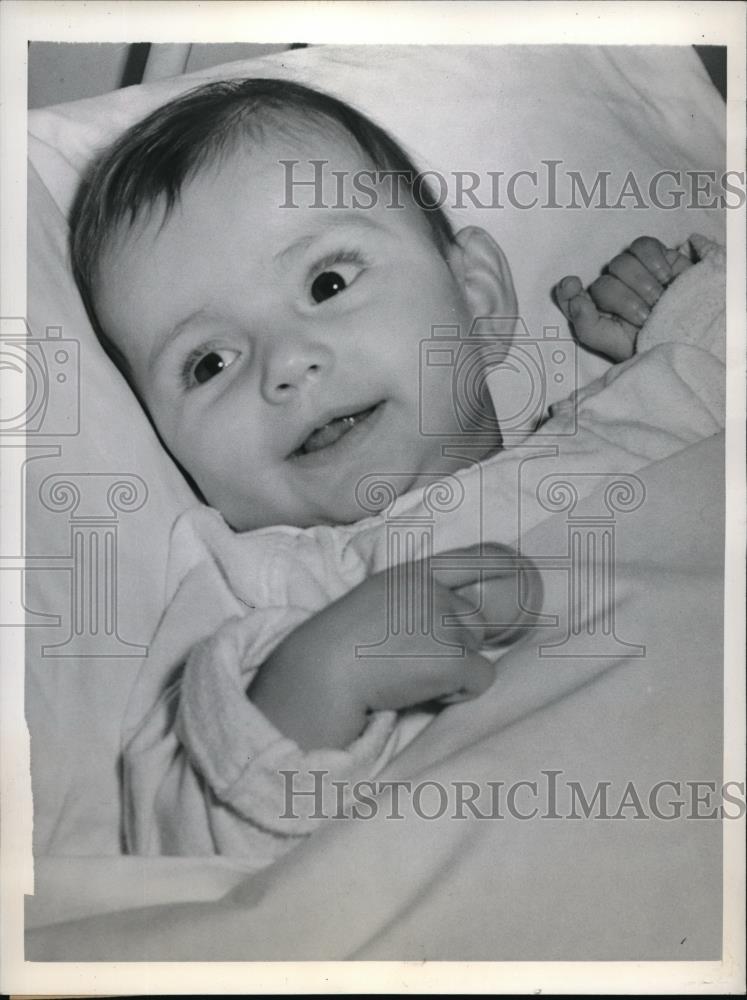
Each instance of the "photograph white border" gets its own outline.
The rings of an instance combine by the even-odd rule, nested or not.
[[[605,3],[477,3],[253,2],[56,2],[8,0],[0,5],[2,164],[0,311],[6,316],[26,316],[26,139],[27,41],[32,40],[88,42],[272,42],[418,44],[696,44],[728,46],[728,169],[745,170],[745,6],[740,3],[613,2]],[[23,636],[20,629],[3,629],[0,724],[2,735],[2,946],[0,953],[3,992],[39,993],[238,992],[287,993],[333,992],[584,993],[722,993],[745,989],[744,822],[724,823],[724,946],[722,962],[446,963],[439,962],[311,963],[31,963],[23,961],[23,896],[33,891],[32,824],[28,734],[23,711]],[[728,279],[728,343],[725,640],[725,776],[744,782],[745,430],[745,206],[727,213]],[[20,503],[18,484],[2,479],[2,506]]]

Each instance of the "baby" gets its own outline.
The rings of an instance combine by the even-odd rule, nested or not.
[[[494,317],[498,326],[519,313],[510,270],[503,252],[484,230],[471,226],[455,233],[425,186],[410,183],[417,170],[392,138],[354,109],[328,96],[283,80],[247,80],[208,84],[164,106],[123,135],[93,166],[73,211],[71,246],[75,276],[98,336],[139,397],[164,445],[205,501],[254,547],[246,573],[261,576],[261,546],[298,540],[300,548],[274,564],[289,590],[295,585],[294,561],[310,539],[339,556],[340,576],[298,615],[276,616],[268,632],[239,640],[230,627],[196,651],[203,667],[232,651],[240,684],[231,688],[254,714],[236,716],[234,731],[247,721],[264,735],[237,752],[230,717],[205,719],[213,690],[215,715],[234,712],[230,697],[220,701],[220,684],[203,668],[191,712],[177,711],[182,692],[171,676],[161,693],[170,723],[158,716],[168,762],[154,779],[136,740],[125,767],[130,790],[129,848],[143,853],[253,852],[242,845],[289,835],[283,847],[256,848],[261,864],[282,852],[298,833],[252,812],[250,783],[231,800],[246,760],[282,743],[324,762],[349,754],[369,774],[393,753],[392,734],[412,706],[476,697],[495,679],[495,658],[488,649],[521,635],[515,574],[502,569],[431,573],[433,628],[438,632],[447,617],[471,615],[471,628],[452,627],[453,656],[430,657],[427,636],[414,631],[373,665],[354,651],[379,637],[391,578],[371,556],[344,567],[369,521],[356,488],[371,472],[382,471],[404,497],[419,497],[434,478],[462,475],[468,462],[420,431],[420,345],[436,323],[469,330],[476,317]],[[665,288],[691,261],[644,237],[617,258],[587,292],[576,277],[561,281],[555,297],[580,342],[620,363],[634,356],[638,332]],[[500,428],[488,393],[481,402],[487,419],[472,434],[458,423],[450,395],[428,400],[435,420],[485,469],[503,457]],[[287,189],[288,165],[328,164],[317,183]],[[472,550],[467,532],[448,546],[459,554],[507,552],[501,546]],[[226,744],[213,738],[211,727],[221,730],[240,758],[223,774]],[[380,197],[364,199],[353,182],[366,171]],[[176,746],[181,756],[173,794],[163,791]],[[535,585],[525,605],[539,611],[537,577],[525,568],[522,577]],[[238,602],[258,608],[266,589],[255,599],[248,583]],[[481,365],[498,363],[493,339]],[[391,182],[399,183],[400,207],[393,208]],[[191,781],[194,792],[187,807],[180,798]],[[253,825],[252,835],[234,832],[237,826]]]

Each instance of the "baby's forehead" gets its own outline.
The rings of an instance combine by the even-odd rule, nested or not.
[[[268,130],[258,140],[240,142],[217,162],[205,164],[194,176],[190,183],[207,188],[207,199],[224,210],[227,199],[239,207],[249,202],[261,232],[263,225],[283,232],[309,226],[314,230],[358,224],[362,230],[413,228],[428,232],[428,224],[424,213],[415,203],[412,193],[412,178],[407,171],[390,169],[386,165],[374,163],[374,157],[360,147],[355,138],[334,122],[323,127],[311,126],[273,133]],[[190,198],[182,198],[182,209],[188,211]],[[240,224],[239,214],[234,220],[229,213],[228,224]]]
[[[426,216],[415,204],[405,183],[386,175],[395,173],[373,163],[373,159],[341,125],[329,121],[305,123],[284,121],[279,125],[269,121],[259,132],[237,138],[223,150],[202,160],[184,183],[173,206],[167,205],[164,198],[150,206],[134,220],[125,219],[109,239],[104,258],[109,264],[141,242],[156,257],[180,255],[179,231],[220,232],[228,240],[242,241],[248,225],[261,247],[275,254],[284,238],[295,241],[309,233],[308,241],[327,232],[337,234],[354,227],[359,240],[375,239],[382,230],[401,234],[405,228],[427,237],[428,249],[432,250]]]
[[[369,186],[380,184],[382,176],[386,171],[383,164],[375,163],[373,157],[362,148],[353,136],[336,123],[331,122],[279,130],[275,134],[264,129],[261,138],[237,141],[228,155],[250,179],[272,181],[279,191],[278,205],[286,209],[307,206],[314,208],[329,207],[338,210],[354,205],[363,206],[361,197],[353,201],[352,194],[365,177]]]

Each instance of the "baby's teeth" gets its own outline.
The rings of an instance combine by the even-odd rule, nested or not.
[[[328,446],[334,443],[361,420],[368,416],[372,412],[372,408],[356,414],[334,418],[322,427],[315,430],[307,439],[302,446],[301,451],[306,454]]]
[[[332,420],[322,427],[313,432],[304,444],[304,451],[307,453],[318,450],[331,444],[336,442],[345,432],[344,428],[350,430],[357,420],[354,416],[347,416]]]

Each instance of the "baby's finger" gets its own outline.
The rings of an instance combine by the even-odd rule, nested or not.
[[[580,334],[576,326],[575,331],[580,343],[614,362],[620,362],[629,359],[634,352],[636,339],[640,328],[621,319],[600,316],[597,312],[597,321],[593,326],[589,326],[588,332]]]
[[[584,336],[591,331],[600,318],[595,305],[589,295],[584,289],[579,278],[575,276],[564,277],[554,290],[555,300],[572,326],[579,340],[585,343]]]
[[[588,291],[583,291],[569,301],[570,320],[577,339],[586,346],[594,347],[593,341],[596,335],[596,330],[601,320],[599,311]]]
[[[638,294],[649,307],[655,305],[664,290],[663,286],[641,262],[634,255],[627,253],[623,253],[614,258],[608,266],[609,273],[618,279],[629,288]]]
[[[580,344],[607,357],[613,361],[622,361],[628,359],[633,353],[636,338],[640,324],[631,324],[618,317],[602,316],[590,294],[582,290],[569,299],[559,294],[561,287],[566,288],[566,282],[579,279],[565,279],[556,290],[557,303],[563,302],[562,308],[573,328],[574,335]],[[567,286],[567,291],[571,291],[571,286]]]
[[[573,299],[584,291],[580,279],[576,276],[566,276],[554,287],[554,299],[568,321],[573,322],[572,318],[570,304]]]
[[[693,261],[689,259],[686,255],[677,250],[666,250],[666,256],[672,271],[672,276],[675,277],[693,265]]]
[[[657,238],[642,236],[633,241],[628,250],[662,285],[666,285],[673,277],[670,262],[667,257],[667,249]]]
[[[612,275],[602,275],[589,287],[589,293],[594,303],[600,311],[617,316],[635,326],[641,327],[648,318],[650,311],[649,307],[638,294],[617,278]]]

